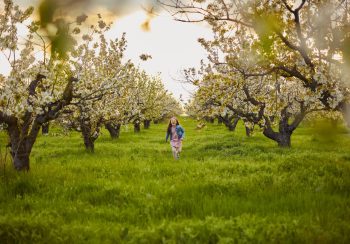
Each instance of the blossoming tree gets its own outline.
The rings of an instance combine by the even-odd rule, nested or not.
[[[207,106],[206,110],[221,114],[229,111],[244,120],[247,127],[252,128],[255,124],[261,127],[264,135],[277,142],[279,146],[286,147],[291,146],[291,135],[308,113],[335,108],[343,101],[346,90],[337,80],[333,80],[337,74],[333,73],[333,79],[328,79],[314,91],[300,82],[297,78],[279,70],[261,75],[263,65],[266,65],[266,59],[260,54],[264,52],[258,36],[245,27],[241,27],[234,30],[226,30],[221,27],[213,40],[209,41],[201,39],[201,44],[208,50],[210,65],[201,69],[202,79],[197,81],[199,88],[196,97],[201,105]],[[277,55],[281,47],[277,45],[271,47],[269,55]],[[323,100],[325,90],[334,95],[327,98],[326,105]],[[228,36],[227,32],[236,32],[233,37]]]
[[[0,77],[0,124],[7,132],[9,136],[11,152],[15,168],[19,170],[29,170],[29,157],[41,126],[72,110],[72,106],[78,109],[83,118],[86,118],[86,108],[90,106],[99,111],[112,110],[112,106],[101,106],[101,99],[106,95],[115,96],[114,92],[122,80],[128,76],[128,65],[123,66],[120,62],[125,45],[125,38],[108,43],[104,38],[104,32],[109,29],[109,25],[104,22],[100,15],[97,23],[89,27],[81,26],[88,16],[84,15],[77,17],[75,21],[68,23],[59,18],[54,21],[62,25],[57,31],[56,35],[61,35],[63,30],[73,44],[72,48],[62,53],[49,48],[56,39],[46,39],[40,31],[40,22],[27,23],[34,8],[23,11],[10,0],[4,0],[4,8],[1,14],[0,49],[7,58],[11,67],[10,75]],[[27,32],[24,45],[20,45],[20,40],[18,32],[19,25],[23,25],[27,28]],[[99,35],[99,41],[92,43],[93,35]],[[77,45],[79,40],[83,40],[82,45]]]
[[[29,8],[23,11],[10,0],[5,0],[1,15],[0,48],[2,52],[7,58],[11,67],[10,75],[1,77],[0,86],[0,122],[9,135],[11,154],[15,168],[18,170],[29,170],[29,156],[41,126],[51,120],[56,119],[60,111],[72,101],[73,95],[73,88],[76,78],[69,72],[69,68],[66,63],[60,60],[54,55],[49,58],[45,56],[46,48],[41,46],[44,54],[42,59],[38,59],[35,55],[35,35],[39,35],[37,32],[38,28],[38,24],[34,22],[28,26],[28,32],[25,43],[22,47],[19,42],[18,26],[26,22],[33,11],[33,8]]]
[[[209,73],[205,75],[202,88],[214,86],[215,80],[222,86],[225,82],[230,84],[225,89],[233,89],[234,93],[229,97],[234,98],[234,106],[227,106],[238,115],[260,125],[266,136],[278,142],[279,146],[289,146],[291,133],[308,113],[317,110],[335,110],[344,112],[349,100],[348,77],[347,68],[349,64],[348,54],[349,32],[347,28],[349,10],[347,6],[347,1],[331,1],[319,2],[302,0],[297,2],[287,0],[266,2],[253,0],[243,1],[209,0],[175,1],[170,0],[166,2],[159,1],[174,13],[176,20],[188,22],[206,21],[212,28],[215,37],[213,41],[199,40],[211,56],[208,60],[212,63],[214,75]],[[274,131],[272,126],[277,117],[278,132]],[[228,101],[215,101],[215,104],[223,104]],[[245,110],[244,104],[249,105],[248,114]],[[272,103],[278,112],[272,113]]]
[[[127,94],[127,88],[131,81],[132,77],[132,65],[129,61],[122,63],[123,55],[126,45],[125,35],[118,39],[108,42],[105,37],[105,32],[108,31],[110,26],[104,23],[99,15],[99,25],[90,27],[91,31],[89,35],[83,35],[83,40],[81,44],[75,48],[71,55],[70,63],[79,81],[75,87],[74,94],[74,98],[66,112],[65,121],[68,121],[72,128],[78,129],[82,134],[85,146],[88,151],[94,151],[94,141],[98,138],[102,126],[119,116],[120,112],[118,109],[120,106],[121,98]]]
[[[348,88],[350,57],[349,53],[350,33],[347,27],[349,22],[349,14],[348,1],[309,1],[305,0],[297,1],[286,0],[260,1],[255,0],[243,1],[217,0],[201,0],[181,1],[173,0],[165,1],[157,0],[172,12],[178,21],[195,22],[206,21],[212,28],[216,36],[216,40],[222,42],[222,47],[229,48],[230,41],[234,39],[236,34],[242,31],[248,32],[254,36],[256,45],[260,47],[254,54],[262,61],[258,65],[260,69],[255,73],[245,73],[245,77],[255,77],[269,75],[273,73],[281,77],[293,77],[303,86],[312,91],[309,95],[318,98],[327,110],[335,110],[342,111],[346,116],[348,104]]]

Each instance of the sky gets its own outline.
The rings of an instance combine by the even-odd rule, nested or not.
[[[147,13],[143,10],[144,7],[148,8],[144,0],[103,0],[97,1],[90,0],[89,9],[80,9],[88,14],[105,13],[114,23],[107,37],[112,38],[120,37],[124,31],[128,42],[126,53],[125,53],[126,59],[130,59],[150,74],[157,75],[159,72],[166,88],[178,99],[181,94],[185,102],[190,98],[193,87],[182,82],[183,76],[181,72],[184,68],[199,67],[200,60],[206,58],[206,52],[196,40],[201,37],[206,38],[212,38],[211,30],[204,25],[178,22],[173,20],[168,12],[157,10],[157,15],[152,17],[148,31],[145,31],[141,26],[148,17]],[[24,6],[37,6],[39,1],[35,0],[15,0],[14,2]],[[5,74],[9,73],[9,68],[4,59],[4,57],[0,57],[0,73]],[[149,54],[153,58],[146,61],[141,61],[139,57],[142,54]]]

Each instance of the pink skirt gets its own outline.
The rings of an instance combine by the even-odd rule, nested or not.
[[[181,148],[182,145],[182,141],[177,139],[173,140],[170,141],[171,146],[177,148]]]

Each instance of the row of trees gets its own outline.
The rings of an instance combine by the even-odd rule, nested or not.
[[[180,21],[189,22],[197,22],[204,21],[211,26],[214,36],[211,40],[200,39],[199,41],[208,53],[208,62],[203,62],[200,71],[192,69],[185,71],[186,79],[198,88],[189,107],[201,117],[217,117],[226,118],[233,125],[238,117],[243,119],[248,127],[259,126],[265,136],[277,142],[279,146],[290,147],[292,133],[308,115],[323,111],[330,111],[334,114],[341,113],[348,119],[349,89],[349,45],[350,41],[348,0],[339,1],[333,0],[316,1],[302,0],[298,1],[280,0],[257,1],[215,0],[171,1],[159,2],[164,6]]]
[[[105,34],[110,28],[111,24],[104,21],[99,14],[95,24],[86,24],[87,15],[78,16],[74,21],[67,21],[59,17],[50,19],[52,23],[49,28],[47,23],[36,21],[30,22],[30,17],[34,9],[30,8],[23,11],[10,0],[4,0],[3,9],[0,15],[0,50],[6,57],[12,70],[8,76],[0,76],[0,125],[9,135],[9,144],[14,165],[17,170],[29,170],[29,158],[31,151],[39,132],[42,127],[46,128],[51,121],[55,120],[70,129],[75,129],[81,132],[86,149],[90,151],[94,151],[94,142],[98,138],[102,126],[106,127],[114,138],[118,137],[120,126],[126,123],[134,123],[136,132],[140,130],[140,123],[144,122],[147,128],[152,120],[158,120],[179,109],[179,104],[165,89],[159,77],[149,75],[129,61],[124,61],[124,53],[126,46],[125,36],[114,40],[106,40]],[[26,28],[25,39],[20,38],[19,28]],[[71,44],[64,49],[63,47],[68,40]]]

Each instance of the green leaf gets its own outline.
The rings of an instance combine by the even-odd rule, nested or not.
[[[39,6],[39,8],[40,22],[42,27],[46,27],[47,25],[53,21],[53,17],[55,12],[57,8],[57,5],[55,0],[43,0]]]

